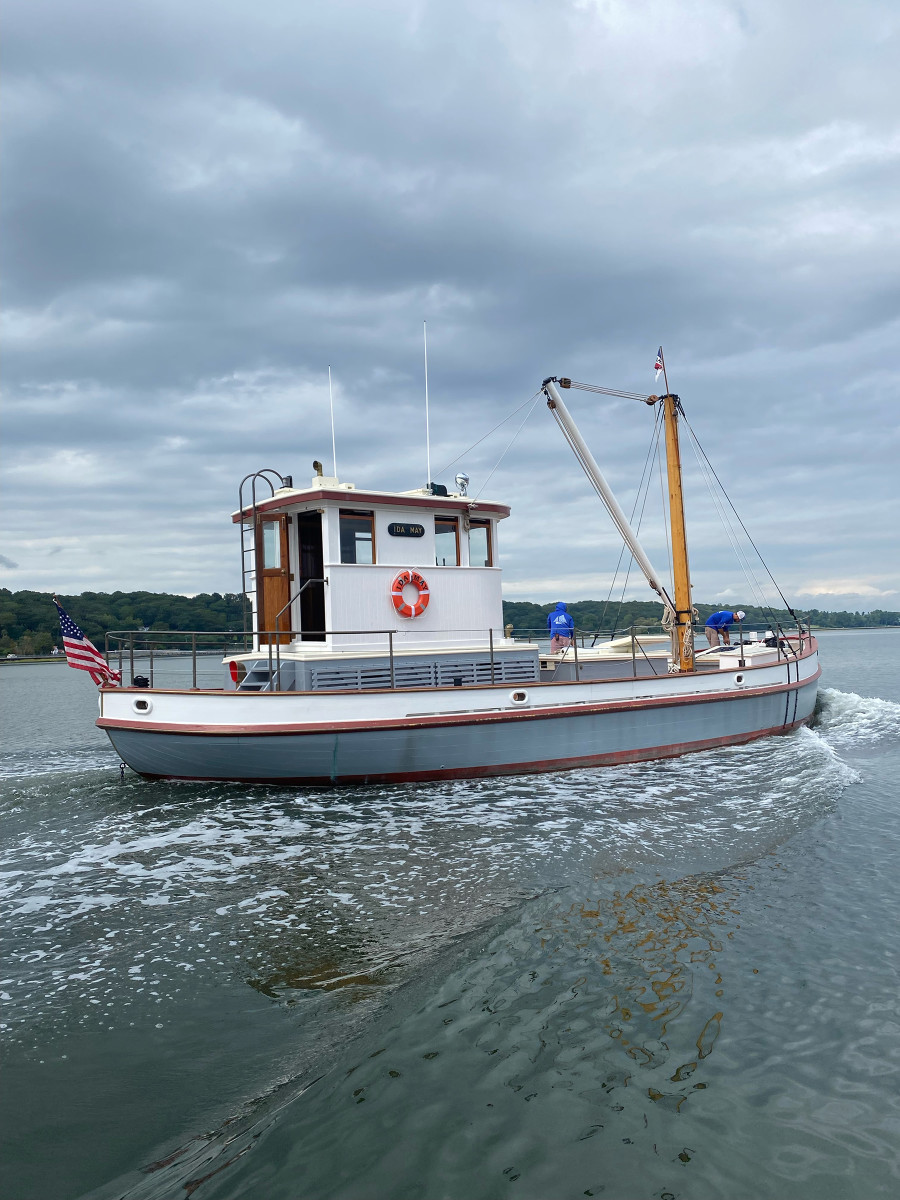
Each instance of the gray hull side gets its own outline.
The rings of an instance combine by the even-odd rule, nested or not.
[[[147,777],[252,782],[319,783],[403,781],[556,770],[672,756],[719,745],[733,744],[789,729],[810,719],[816,701],[817,681],[776,693],[697,703],[676,703],[659,707],[456,724],[306,733],[227,735],[185,734],[124,729],[106,729],[116,750],[132,769]]]

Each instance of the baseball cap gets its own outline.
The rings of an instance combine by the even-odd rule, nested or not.
[[[746,615],[744,611],[739,610],[735,612],[735,617],[739,620],[743,620]]]

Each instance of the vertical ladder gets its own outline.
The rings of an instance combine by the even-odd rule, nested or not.
[[[288,486],[287,479],[274,469],[265,468],[245,476],[239,487],[239,497],[241,549],[241,583],[244,602],[243,623],[244,634],[253,634],[255,650],[258,627],[257,562],[257,506],[259,501],[273,497],[277,487]],[[258,496],[258,489],[262,490],[262,496]]]

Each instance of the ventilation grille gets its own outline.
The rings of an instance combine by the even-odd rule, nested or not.
[[[468,662],[395,663],[394,683],[397,688],[427,688],[439,686],[471,686],[479,684],[527,682],[536,680],[536,661],[532,658],[516,659],[505,658],[495,660],[492,675],[490,661]],[[389,666],[370,667],[338,666],[329,665],[311,670],[311,690],[365,690],[391,687],[391,674]]]

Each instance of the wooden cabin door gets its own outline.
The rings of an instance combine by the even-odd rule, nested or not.
[[[291,612],[287,607],[290,597],[291,577],[289,567],[287,524],[289,517],[283,515],[271,517],[260,517],[257,523],[256,546],[256,579],[259,640],[262,645],[276,642],[287,643],[291,641]],[[277,617],[279,633],[276,639],[274,632]]]

